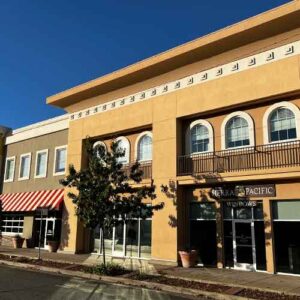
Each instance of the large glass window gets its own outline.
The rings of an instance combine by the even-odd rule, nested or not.
[[[249,125],[247,121],[243,118],[238,116],[235,116],[228,121],[226,125],[225,132],[226,148],[232,148],[251,145],[250,144],[249,129]]]
[[[13,234],[19,234],[23,233],[24,221],[24,216],[20,215],[8,215],[4,214],[3,216],[2,225],[2,233]]]
[[[207,127],[203,125],[197,124],[191,130],[191,147],[192,153],[205,152],[209,150],[209,131]]]
[[[274,201],[272,206],[273,208],[273,217],[274,239],[275,248],[276,270],[278,272],[300,274],[300,238],[299,234],[300,230],[300,200],[289,200],[285,201]]]
[[[137,152],[137,157],[138,161],[147,161],[152,160],[152,138],[149,134],[145,134],[139,139],[137,147],[138,147]]]
[[[12,158],[7,158],[6,161],[5,171],[4,180],[5,182],[12,181],[13,181],[14,176],[15,164],[15,157],[10,157]]]
[[[204,265],[216,265],[217,261],[216,223],[216,208],[214,203],[208,203],[190,202],[190,248],[198,250],[198,263]]]
[[[66,158],[67,150],[66,146],[62,146],[64,147],[60,147],[56,148],[55,152],[55,156],[54,173],[56,175],[60,175],[65,173],[66,163]]]
[[[151,258],[151,235],[152,219],[141,220],[143,219],[138,219],[136,220],[129,221],[125,224],[120,224],[114,228],[111,233],[104,232],[105,251],[107,255],[122,257]],[[101,231],[99,227],[94,230],[93,241],[93,252],[102,254],[102,247],[101,243],[102,235]]]
[[[48,150],[45,150],[37,152],[36,161],[36,165],[35,176],[38,177],[46,177],[47,169],[47,168]]]
[[[269,118],[270,143],[271,142],[281,141],[285,140],[294,139],[297,137],[296,126],[296,122],[294,113],[289,109],[282,107],[275,109],[271,114]]]
[[[130,145],[128,139],[124,137],[121,137],[116,140],[118,143],[118,148],[124,151],[124,156],[118,158],[118,162],[124,164],[128,164],[130,159]]]
[[[20,158],[20,166],[19,179],[29,179],[30,175],[30,170],[31,158],[31,154],[22,154]]]

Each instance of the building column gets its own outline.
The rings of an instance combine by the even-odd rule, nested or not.
[[[223,221],[222,206],[220,202],[216,202],[216,229],[217,253],[217,268],[224,268],[224,263],[225,259],[224,258],[224,242],[223,225]]]
[[[266,258],[267,272],[271,273],[275,273],[274,255],[273,234],[273,229],[271,213],[271,209],[272,209],[271,205],[271,201],[268,199],[263,199],[263,211],[264,215],[265,235],[266,256]]]

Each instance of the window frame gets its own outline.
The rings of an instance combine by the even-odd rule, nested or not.
[[[49,150],[47,149],[42,149],[44,150],[40,150],[36,151],[35,167],[35,171],[34,178],[45,178],[47,177],[48,165]],[[45,165],[46,163],[45,172],[44,174],[37,175],[38,163],[38,158],[39,154],[43,154],[41,153],[46,153],[46,158]]]
[[[231,113],[225,117],[222,123],[221,128],[221,149],[224,150],[237,150],[250,147],[254,147],[255,145],[254,122],[251,116],[247,113],[243,111],[237,111]],[[226,131],[227,124],[233,117],[239,117],[245,119],[248,124],[249,136],[249,145],[245,145],[236,147],[227,147],[226,138],[227,138]]]
[[[151,162],[153,159],[153,137],[152,132],[148,131],[143,131],[145,132],[140,133],[136,139],[135,146],[135,160],[141,163]],[[139,148],[139,144],[140,140],[145,136],[147,136],[151,137],[152,142],[151,159],[143,160],[139,160],[138,158]]]
[[[186,131],[186,138],[185,149],[186,155],[195,155],[207,153],[215,151],[214,150],[214,131],[212,126],[211,123],[206,120],[201,119],[199,120],[193,121],[188,127]],[[207,151],[197,152],[192,152],[192,130],[196,125],[204,126],[208,129],[209,139],[208,149]]]
[[[14,181],[15,173],[16,157],[17,156],[10,156],[12,157],[7,157],[5,161],[5,166],[4,179],[4,183],[12,182]],[[7,163],[10,159],[11,160],[13,161],[13,165],[12,178],[10,178],[6,179],[7,173]]]
[[[126,162],[119,162],[123,164],[123,165],[127,165],[130,164],[130,154],[131,148],[130,141],[125,136],[121,136],[115,139],[116,142],[121,141],[123,141],[127,143],[128,147],[125,152],[125,156],[123,157],[122,158],[122,159],[126,159]]]
[[[7,215],[3,214],[2,223],[2,232],[1,232],[3,236],[14,236],[17,234],[23,235],[24,229],[24,215],[17,214]],[[7,228],[14,228],[12,225],[10,226],[5,225],[5,222],[18,223],[22,222],[23,224],[23,226],[14,226],[21,230],[17,232],[8,232],[4,230]],[[6,218],[15,218],[14,217],[22,218],[18,220],[11,220]]]
[[[293,141],[299,140],[300,138],[300,111],[298,106],[291,102],[283,101],[282,102],[276,103],[267,108],[267,109],[264,114],[263,119],[263,137],[264,143],[265,145],[270,144],[270,145],[275,144]],[[275,110],[280,108],[284,108],[288,109],[293,112],[295,117],[296,131],[296,138],[283,140],[275,141],[272,142],[270,132],[271,134],[270,127],[270,118],[272,114]]]
[[[30,152],[28,153],[24,153],[20,155],[19,169],[19,173],[18,180],[19,181],[29,180],[30,179],[31,169],[31,165],[32,153]],[[22,169],[22,159],[25,157],[29,157],[29,164],[28,175],[23,177],[21,177]]]
[[[67,160],[67,145],[63,145],[61,146],[55,147],[54,152],[54,161],[53,172],[53,176],[57,176],[64,175],[66,174]],[[65,149],[66,151],[66,160],[65,169],[64,171],[58,172],[56,171],[57,161],[57,151],[61,149]]]

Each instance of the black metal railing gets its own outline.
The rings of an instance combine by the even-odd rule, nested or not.
[[[142,179],[151,179],[152,177],[152,161],[148,161],[144,162],[140,162],[140,168],[143,172]],[[130,169],[133,164],[129,164],[124,166],[124,169],[127,175],[129,176],[130,172]]]
[[[200,154],[180,156],[178,158],[178,163],[177,168],[178,172],[178,176],[191,175],[195,176],[196,175],[208,173],[222,173],[242,171],[264,169],[280,168],[287,167],[300,166],[300,141],[292,141],[286,142],[272,144],[255,146],[238,149],[211,152]]]

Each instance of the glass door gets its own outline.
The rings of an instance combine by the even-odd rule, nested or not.
[[[256,270],[256,252],[255,247],[254,226],[254,222],[245,220],[233,220],[233,246],[234,262],[234,266],[236,269],[247,270]]]

